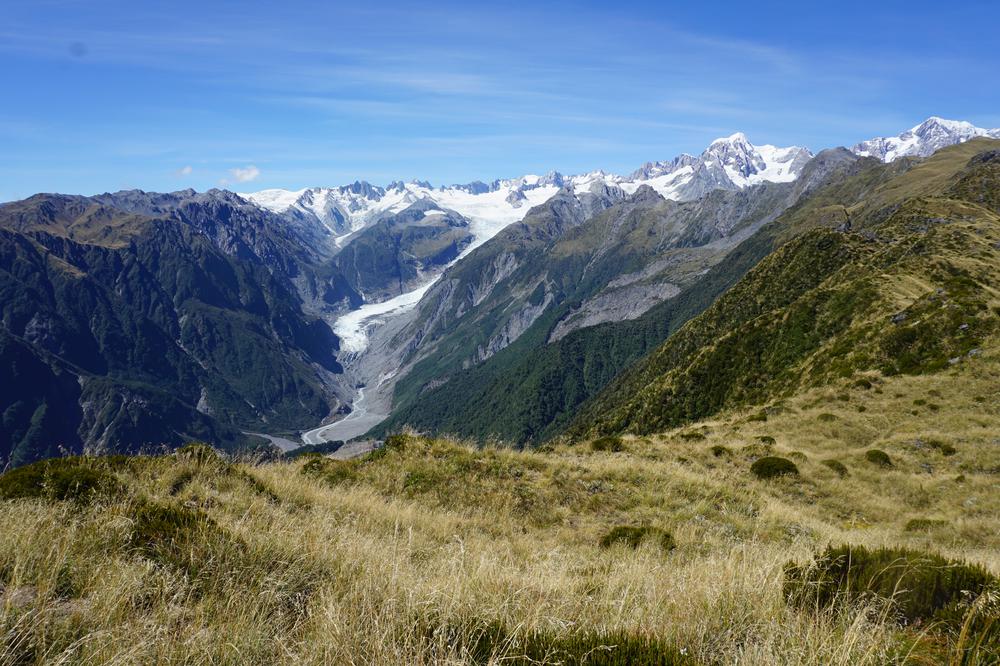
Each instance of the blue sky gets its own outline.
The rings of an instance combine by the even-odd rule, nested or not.
[[[644,161],[700,152],[712,139],[740,130],[756,143],[795,144],[817,149],[901,131],[932,115],[969,120],[981,126],[1000,127],[1000,52],[996,40],[1000,2],[761,2],[476,3],[201,2],[7,1],[0,13],[0,201],[23,197],[38,191],[92,193],[135,187],[154,190],[223,186],[244,190],[419,178],[439,184],[558,170],[568,174],[597,169],[628,173]]]

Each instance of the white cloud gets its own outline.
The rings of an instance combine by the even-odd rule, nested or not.
[[[192,166],[186,165],[176,171],[175,175],[182,177],[188,176],[192,174],[193,170]]]
[[[237,182],[249,182],[258,178],[260,174],[260,170],[255,165],[249,165],[242,168],[232,168],[229,172],[235,180]]]

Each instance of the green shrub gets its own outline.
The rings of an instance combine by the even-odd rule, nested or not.
[[[822,413],[817,416],[819,421],[824,422],[833,422],[837,420],[837,416],[833,414],[829,413]]]
[[[829,459],[822,461],[822,464],[829,468],[842,478],[846,478],[849,474],[847,467],[842,463],[834,459]]]
[[[676,544],[671,534],[659,528],[648,526],[616,526],[600,538],[600,544],[601,548],[609,548],[616,544],[622,544],[631,548],[637,548],[643,541],[657,543],[663,551],[669,551],[675,548]]]
[[[884,468],[888,468],[894,466],[889,456],[883,451],[877,449],[873,449],[865,452],[865,459],[869,462]]]
[[[747,422],[766,422],[768,419],[767,413],[763,411],[758,413],[747,417]]]
[[[802,463],[806,462],[808,459],[807,455],[803,452],[796,450],[788,453],[788,457],[793,460]]]
[[[730,449],[723,445],[717,445],[719,444],[711,446],[710,450],[713,456],[717,457],[721,457],[725,456],[727,457],[731,455]]]
[[[688,432],[683,432],[679,435],[683,440],[688,441],[699,441],[707,439],[704,434],[700,432],[694,431]]]
[[[774,437],[767,435],[757,437],[760,442],[768,446],[772,446],[776,445],[776,440]]]
[[[591,443],[591,447],[593,451],[611,452],[619,452],[624,451],[624,445],[620,437],[616,436],[606,436],[593,440]]]
[[[945,525],[948,523],[944,520],[936,519],[916,518],[910,520],[905,524],[904,531],[909,532],[925,532]]]
[[[979,566],[948,560],[936,554],[900,548],[883,548],[871,550],[861,546],[827,547],[813,565],[804,567],[789,563],[785,565],[784,592],[789,601],[808,607],[848,604],[873,596],[891,600],[897,617],[908,624],[933,622],[944,628],[954,630],[961,627],[967,604],[989,589],[998,586],[997,578]]]
[[[797,476],[799,473],[798,469],[794,463],[787,459],[775,456],[767,456],[759,459],[751,465],[750,471],[759,478],[765,480],[788,475]]]
[[[60,501],[70,500],[81,503],[87,503],[99,497],[109,497],[121,493],[124,488],[113,474],[104,468],[95,466],[96,461],[78,457],[69,457],[41,461],[9,471],[0,476],[0,499],[37,498]]]
[[[344,460],[336,460],[319,456],[309,456],[307,462],[301,467],[300,472],[304,475],[323,480],[331,486],[353,479],[356,468],[356,462]]]
[[[395,434],[387,437],[382,445],[371,451],[364,459],[371,461],[378,460],[386,456],[390,453],[396,451],[404,451],[411,436],[403,434]]]

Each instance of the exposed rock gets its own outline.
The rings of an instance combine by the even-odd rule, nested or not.
[[[623,321],[637,318],[654,306],[680,293],[680,287],[670,283],[651,283],[627,286],[613,291],[605,291],[588,300],[579,308],[561,319],[553,329],[547,342],[555,342],[575,330],[609,321]]]

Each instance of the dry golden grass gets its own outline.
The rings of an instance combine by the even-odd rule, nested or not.
[[[563,444],[546,451],[471,450],[455,442],[415,438],[377,458],[344,464],[334,482],[301,472],[305,461],[234,466],[176,458],[151,459],[114,469],[131,490],[126,497],[85,505],[14,499],[0,504],[0,663],[382,664],[469,663],[473,656],[439,627],[471,636],[492,622],[508,627],[514,639],[494,646],[492,663],[518,655],[517,638],[537,631],[559,636],[586,630],[656,636],[699,662],[758,664],[845,664],[928,663],[941,655],[889,621],[884,604],[806,612],[785,604],[781,569],[788,560],[806,561],[826,544],[903,545],[931,550],[1000,570],[1000,361],[987,353],[935,376],[879,379],[866,389],[853,382],[788,398],[762,422],[737,413],[651,438],[625,438],[622,452],[593,451],[587,443]],[[148,555],[131,542],[137,507],[149,502],[201,509],[214,521],[197,534],[220,547],[192,556],[194,571]],[[645,524],[672,532],[678,548],[665,553],[654,544],[601,549],[600,537],[614,525]],[[765,452],[762,436],[774,437],[773,454],[793,458],[802,475],[763,483],[749,473],[750,461]],[[887,451],[895,466],[880,469],[863,458],[871,447]],[[904,530],[913,517],[942,520],[923,531]],[[848,466],[843,479],[821,462],[832,457]],[[957,453],[945,457],[930,441],[953,445]],[[713,455],[714,445],[724,445],[730,454]]]

